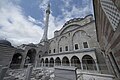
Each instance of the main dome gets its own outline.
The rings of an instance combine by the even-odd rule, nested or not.
[[[0,40],[0,44],[11,46],[12,46],[10,42],[6,40]]]

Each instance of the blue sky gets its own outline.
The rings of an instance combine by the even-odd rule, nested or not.
[[[65,22],[73,18],[80,17],[84,17],[89,14],[93,14],[92,0],[0,0],[0,39],[5,39],[9,40],[12,44],[16,46],[16,45],[32,43],[39,43],[39,42],[42,37],[44,29],[45,12],[47,5],[47,3],[50,2],[51,6],[51,12],[49,22],[48,34],[48,38],[52,38],[54,36],[54,32],[55,30],[59,30]]]

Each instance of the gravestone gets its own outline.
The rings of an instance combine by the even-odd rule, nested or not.
[[[55,67],[55,73],[54,71],[55,79],[56,80],[77,80],[77,76],[76,69],[78,68],[74,67],[69,67],[64,66],[60,67]]]

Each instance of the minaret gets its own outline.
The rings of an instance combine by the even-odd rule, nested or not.
[[[48,30],[49,17],[50,11],[50,5],[49,2],[47,8],[46,13],[46,17],[45,24],[44,33],[42,38],[40,42],[44,42],[48,40],[47,36]]]

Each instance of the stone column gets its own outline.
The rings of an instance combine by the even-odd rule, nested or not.
[[[61,66],[63,66],[62,59],[61,61]]]
[[[43,64],[45,63],[41,62],[40,65],[40,67],[43,67]]]
[[[55,61],[54,61],[54,66],[53,67],[55,67]],[[55,59],[54,59],[55,60]]]
[[[36,59],[35,64],[35,68],[39,65],[36,63],[38,63]]]
[[[36,56],[35,56],[35,67],[38,67],[40,62],[39,62],[41,60],[39,59],[39,52],[38,51],[36,52]],[[37,50],[37,49],[36,49]]]
[[[23,55],[22,61],[20,67],[20,68],[24,68],[25,60],[27,54]]]
[[[50,67],[50,61],[48,60],[47,66],[48,65],[47,67]]]
[[[70,66],[73,66],[71,64],[71,60],[69,60]]]
[[[81,70],[83,70],[83,67],[82,60],[80,60],[81,66]]]
[[[99,67],[97,63],[97,60],[94,60],[95,62],[96,67],[98,72],[99,72]]]
[[[9,69],[7,67],[3,67],[0,72],[0,80],[3,80],[7,70]]]

